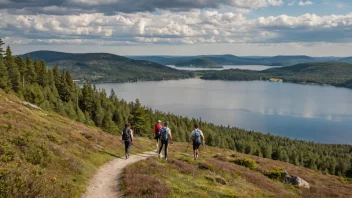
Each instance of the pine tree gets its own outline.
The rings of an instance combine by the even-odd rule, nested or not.
[[[134,102],[132,110],[129,120],[136,134],[147,135],[149,131],[148,132],[149,126],[148,128],[148,123],[145,112],[141,105],[141,104],[138,99],[137,99],[135,103]]]
[[[38,64],[37,73],[38,74],[37,79],[38,84],[44,87],[48,84],[49,81],[48,76],[48,72],[44,62],[42,61],[38,63],[36,64]]]
[[[3,58],[1,53],[0,55],[0,88],[6,91],[10,91],[8,90],[10,89],[8,83],[9,85],[9,79],[8,72],[6,67],[3,63]],[[0,49],[1,51],[1,46]]]
[[[11,82],[12,90],[18,93],[20,93],[22,88],[20,72],[18,68],[18,67],[14,61],[10,47],[8,45],[6,52],[5,61],[5,65],[7,66],[9,77]]]
[[[37,75],[35,71],[34,66],[31,60],[30,61],[30,57],[31,56],[27,55],[26,64],[26,70],[25,77],[24,77],[26,82],[30,83],[34,83]]]
[[[24,61],[21,57],[22,56],[18,56],[15,58],[15,62],[17,65],[21,75],[23,77],[27,71],[27,67],[25,62]]]
[[[1,38],[0,39],[0,56],[3,55],[4,51],[2,47],[5,43],[3,42]]]

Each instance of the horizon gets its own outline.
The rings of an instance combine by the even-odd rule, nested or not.
[[[77,52],[79,53],[63,51],[45,50],[35,50],[37,51],[32,51],[24,53],[19,54],[15,54],[15,56],[21,56],[32,53],[37,52],[49,52],[68,53],[77,54],[100,53],[104,53],[111,54],[119,56],[131,57],[148,56],[154,56],[167,57],[165,56],[174,57],[187,57],[206,56],[213,56],[230,55],[240,57],[270,57],[289,56],[295,56],[293,57],[302,56],[307,56],[313,58],[343,58],[352,57],[352,55],[350,56],[310,56],[302,54],[293,55],[289,54],[285,55],[281,54],[268,56],[258,55],[246,55],[242,56],[234,54],[205,54],[185,55],[171,55],[163,54],[147,55],[143,55],[139,54],[135,55],[123,55],[114,53],[106,52]]]
[[[136,0],[132,2],[125,0],[63,0],[42,2],[35,0],[9,0],[0,2],[0,17],[4,20],[0,25],[0,36],[6,44],[10,45],[14,54],[22,54],[39,50],[49,50],[76,53],[100,52],[131,56],[160,55],[173,56],[221,54],[235,54],[239,56],[251,56],[304,55],[315,57],[347,57],[352,56],[352,14],[351,10],[352,2],[347,0],[225,0],[215,2],[210,0],[197,0],[190,2],[182,0]]]

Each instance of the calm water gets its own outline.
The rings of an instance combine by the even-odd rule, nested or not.
[[[254,70],[259,71],[271,68],[274,66],[253,65],[223,65],[223,68],[200,68],[182,67],[177,67],[173,65],[165,65],[167,66],[175,69],[182,70],[195,71],[212,70],[217,70],[234,69],[252,70]],[[274,67],[279,67],[280,66],[276,66]]]
[[[119,84],[98,84],[96,88],[105,88],[108,92],[113,88],[117,96],[128,101],[132,101],[139,97],[141,103],[152,108],[184,116],[200,118],[206,121],[218,124],[235,126],[246,129],[311,141],[330,143],[345,143],[352,144],[352,90],[327,86],[302,85],[286,83],[277,83],[260,81],[244,82],[218,81],[208,81],[197,79],[189,79],[187,80],[152,82],[125,83]]]

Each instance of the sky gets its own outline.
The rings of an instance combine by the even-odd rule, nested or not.
[[[6,44],[10,45],[14,54],[21,54],[38,50],[50,50],[79,53],[92,52],[105,52],[122,55],[195,55],[218,54],[232,54],[242,56],[304,55],[315,56],[352,56],[352,0],[347,0],[0,0],[0,37]]]

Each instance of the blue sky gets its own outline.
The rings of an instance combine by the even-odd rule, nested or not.
[[[300,6],[297,4],[301,1],[298,0],[286,1],[285,0],[285,4],[281,6],[276,6],[268,8],[259,9],[248,14],[248,18],[256,18],[262,16],[273,16],[282,15],[299,16],[308,13],[316,14],[321,16],[324,15],[331,15],[335,14],[341,15],[339,14],[345,15],[351,13],[352,7],[352,0],[309,0],[313,3],[310,5]],[[287,5],[292,2],[294,2],[294,5]]]
[[[52,1],[30,0],[0,0],[0,37],[11,46],[15,54],[19,54],[37,50],[55,50],[69,52],[106,52],[123,55],[186,55],[209,54],[261,55],[300,55],[323,56],[352,56],[352,1],[348,0],[205,0],[109,0],[58,0]]]

